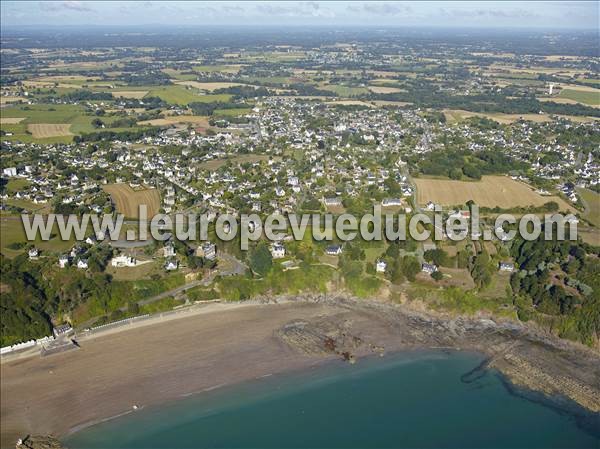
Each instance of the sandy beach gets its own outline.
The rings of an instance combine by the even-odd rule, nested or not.
[[[199,393],[205,390],[271,374],[304,368],[347,354],[357,358],[376,352],[382,353],[406,348],[445,347],[481,351],[491,356],[489,365],[498,368],[519,384],[552,394],[558,392],[591,409],[600,408],[600,356],[590,351],[534,335],[512,323],[494,323],[489,320],[448,320],[405,310],[401,307],[377,302],[319,298],[272,304],[216,304],[193,313],[184,313],[170,319],[158,320],[80,340],[81,348],[44,357],[37,356],[12,360],[4,359],[1,368],[1,447],[14,447],[16,439],[30,434],[62,436],[98,421],[133,411],[133,406],[147,407]],[[330,340],[335,342],[337,354],[330,350]]]

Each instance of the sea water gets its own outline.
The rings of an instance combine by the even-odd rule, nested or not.
[[[65,442],[70,449],[97,448],[577,448],[600,448],[600,430],[598,416],[587,416],[584,427],[575,415],[513,391],[496,371],[490,370],[479,376],[464,376],[483,360],[479,355],[457,352],[407,352],[375,359],[361,359],[354,365],[342,362],[329,364],[299,373],[263,378],[232,387],[221,388],[160,407],[142,409],[119,418],[90,427],[68,437]]]

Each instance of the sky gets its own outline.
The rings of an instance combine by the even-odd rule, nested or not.
[[[2,26],[46,25],[60,26],[77,25],[105,25],[128,26],[158,25],[197,26],[215,25],[230,26],[248,25],[259,26],[345,26],[470,27],[570,29],[599,29],[599,1],[566,1],[558,2],[536,1],[527,2],[517,1],[498,2],[494,1],[417,1],[413,2],[373,1],[241,1],[208,2],[182,1],[19,1],[1,0],[0,7]]]

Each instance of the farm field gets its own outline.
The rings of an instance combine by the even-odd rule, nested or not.
[[[339,96],[344,97],[351,97],[360,95],[368,93],[369,90],[365,87],[356,87],[340,85],[331,85],[327,84],[329,85],[324,85],[319,88],[333,92]]]
[[[157,214],[160,208],[160,198],[158,190],[152,188],[141,190],[134,190],[127,184],[110,184],[102,187],[104,191],[111,195],[116,207],[117,211],[129,218],[138,218],[139,214],[138,206],[144,203],[147,207],[147,213],[149,218]]]
[[[600,90],[591,88],[587,89],[580,89],[566,88],[561,90],[559,96],[563,98],[569,99],[581,103],[594,106],[600,106]]]
[[[508,209],[516,207],[541,206],[550,201],[554,201],[559,204],[559,210],[565,210],[574,211],[574,209],[561,198],[554,196],[542,196],[535,192],[532,188],[525,184],[504,176],[483,176],[481,181],[460,181],[441,179],[432,179],[414,178],[417,188],[417,202],[421,205],[425,205],[428,201],[445,206],[463,205],[470,199],[482,207],[497,207]]]
[[[209,82],[187,81],[175,81],[174,84],[179,85],[188,86],[202,90],[211,91],[211,92],[215,90],[243,85],[242,83],[230,82]]]
[[[353,106],[358,106],[375,107],[370,102],[366,102],[361,100],[332,100],[334,101],[329,101],[325,102],[325,104],[332,105]]]
[[[141,90],[141,91],[132,90],[130,91],[114,91],[110,93],[116,98],[135,99],[141,99],[147,95],[148,91]]]
[[[585,208],[584,218],[595,226],[600,228],[600,194],[599,194],[588,189],[578,189],[577,191],[583,201]]]
[[[251,108],[234,108],[230,109],[215,109],[213,113],[216,116],[236,116],[248,114],[251,112]]]
[[[7,107],[2,110],[2,118],[23,118],[22,122],[29,124],[38,123],[70,123],[76,117],[85,113],[84,108],[78,105],[41,104],[21,105]]]
[[[591,245],[596,246],[600,246],[600,229],[592,227],[586,227],[578,226],[578,236],[585,242]]]
[[[23,99],[23,97],[17,96],[1,96],[0,99],[0,104],[8,104],[16,102]]]
[[[35,139],[41,139],[54,137],[69,136],[73,134],[69,131],[71,124],[29,124],[27,127],[28,130]]]
[[[527,120],[539,123],[552,121],[552,118],[547,115],[541,114],[515,114],[493,113],[480,113],[462,110],[446,109],[443,112],[446,118],[449,123],[456,123],[471,117],[483,117],[488,118],[502,124],[508,124],[513,123],[521,119]]]
[[[235,74],[239,72],[242,66],[239,64],[235,64],[233,65],[202,65],[192,66],[192,70],[196,72],[219,72],[230,73]]]
[[[150,120],[138,122],[139,125],[164,126],[168,126],[174,124],[187,123],[197,125],[204,127],[208,127],[209,125],[207,117],[203,116],[187,116],[183,115],[179,116],[168,117]]]
[[[0,120],[0,125],[9,124],[17,124],[26,119],[24,118],[26,117],[1,117]]]
[[[396,87],[380,86],[369,86],[368,88],[371,92],[381,94],[385,94],[402,92],[404,90]]]

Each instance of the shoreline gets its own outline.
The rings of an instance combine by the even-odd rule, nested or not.
[[[133,406],[151,407],[197,395],[215,388],[227,388],[245,381],[307,369],[350,355],[354,359],[409,350],[463,350],[485,354],[487,367],[495,368],[515,386],[540,392],[553,401],[561,395],[593,412],[600,411],[600,355],[563,341],[551,339],[514,322],[494,322],[487,319],[441,318],[399,305],[377,301],[315,295],[296,298],[284,297],[230,304],[205,305],[166,319],[162,318],[80,339],[81,348],[44,357],[19,358],[2,361],[2,429],[0,442],[2,447],[13,447],[16,439],[28,434],[64,436],[119,415],[133,412]],[[337,346],[334,352],[323,346],[323,338],[333,338]]]

